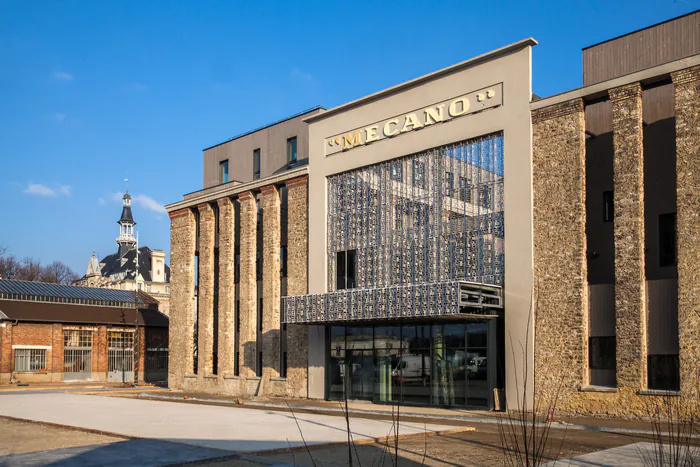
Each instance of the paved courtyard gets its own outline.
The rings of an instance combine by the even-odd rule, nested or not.
[[[347,441],[345,418],[325,415],[297,414],[298,427],[291,413],[232,407],[221,407],[90,395],[50,393],[46,394],[6,394],[0,396],[0,415],[23,419],[70,426],[130,437],[154,439],[237,452],[253,452],[273,450],[303,445],[300,430],[309,445]],[[391,421],[354,418],[351,422],[351,430],[356,441],[386,437],[392,429]],[[435,425],[425,426],[421,423],[401,422],[401,434],[422,434],[426,430],[430,432],[455,429],[455,426]]]

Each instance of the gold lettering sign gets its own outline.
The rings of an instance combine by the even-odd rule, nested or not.
[[[386,139],[396,137],[402,134],[448,122],[454,119],[490,108],[501,106],[503,102],[502,84],[501,83],[481,89],[419,109],[407,112],[397,117],[390,118],[326,138],[326,155],[330,155]]]

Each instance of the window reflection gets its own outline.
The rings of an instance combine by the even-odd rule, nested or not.
[[[329,398],[334,399],[362,399],[385,403],[401,402],[414,404],[488,407],[490,394],[487,357],[488,323],[447,323],[449,324],[360,327],[333,326],[329,328]]]

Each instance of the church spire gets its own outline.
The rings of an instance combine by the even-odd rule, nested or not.
[[[135,222],[132,215],[131,208],[131,197],[127,189],[127,191],[123,197],[123,207],[121,217],[118,223],[120,227],[120,231],[116,241],[119,246],[119,256],[123,257],[126,252],[133,248],[136,243],[136,239],[134,235],[134,230]]]

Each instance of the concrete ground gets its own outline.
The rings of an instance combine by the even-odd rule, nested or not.
[[[236,458],[232,453],[218,450],[154,440],[128,439],[38,423],[8,419],[0,419],[1,432],[0,441],[0,467],[77,466],[117,466],[129,465],[143,467],[152,467],[200,461],[213,458],[225,459],[228,465],[235,467],[260,467],[264,464]]]
[[[131,437],[154,439],[237,452],[257,452],[303,446],[302,432],[307,445],[344,442],[347,438],[345,421],[342,417],[311,414],[299,414],[295,419],[289,412],[273,411],[228,407],[218,407],[158,401],[59,393],[43,393],[39,394],[1,394],[0,399],[0,416],[64,425]],[[392,421],[355,418],[350,421],[354,439],[360,441],[385,437],[392,429]],[[401,433],[405,435],[419,435],[424,433],[455,429],[453,426],[407,422],[401,424]]]

